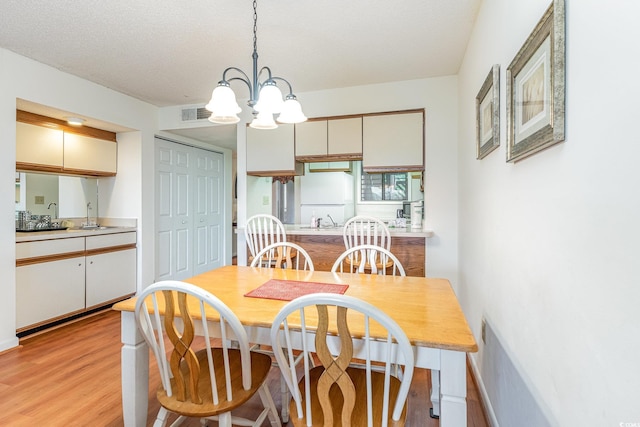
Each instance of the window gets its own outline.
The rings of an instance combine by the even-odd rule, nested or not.
[[[361,171],[361,201],[401,201],[408,200],[408,173],[404,172],[400,173],[368,173]]]

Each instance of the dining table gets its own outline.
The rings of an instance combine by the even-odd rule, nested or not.
[[[478,352],[477,344],[452,287],[448,279],[438,278],[341,273],[273,268],[263,268],[229,265],[182,280],[203,288],[222,300],[236,315],[247,331],[251,343],[270,345],[270,328],[277,313],[288,301],[302,293],[324,292],[338,284],[341,293],[361,299],[373,305],[394,319],[406,334],[414,350],[416,368],[431,369],[431,415],[439,418],[440,427],[467,427],[466,378],[466,353]],[[149,394],[149,350],[137,327],[134,313],[136,297],[116,303],[113,308],[121,312],[121,371],[124,426],[146,426]],[[291,290],[262,295],[260,290],[275,283],[285,290],[291,285]],[[383,337],[371,337],[373,341]]]

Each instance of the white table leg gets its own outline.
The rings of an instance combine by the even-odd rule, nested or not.
[[[123,312],[121,314],[121,341],[123,345],[121,352],[121,376],[123,407],[123,417],[125,427],[146,427],[148,405],[149,359],[148,347],[138,330],[133,312]]]
[[[430,396],[432,405],[430,412],[430,416],[433,418],[439,418],[440,414],[440,371],[433,369],[430,371],[431,377],[431,392]]]
[[[466,382],[466,354],[462,352],[442,350],[441,355],[440,386],[440,427],[467,427]]]

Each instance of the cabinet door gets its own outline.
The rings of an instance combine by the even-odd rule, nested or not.
[[[315,156],[327,156],[327,120],[319,120],[317,121],[309,121],[301,123],[295,125],[295,151],[296,157]]]
[[[95,173],[101,175],[115,175],[117,162],[117,143],[110,141],[70,133],[64,132],[64,170],[85,171],[90,174]]]
[[[335,162],[316,162],[308,163],[309,167],[309,172],[352,172],[352,161],[337,161]]]
[[[86,258],[86,305],[87,309],[126,296],[130,295],[136,292],[136,249],[123,250],[88,256]]]
[[[20,329],[76,312],[84,310],[85,306],[85,258],[83,256],[54,261],[20,266],[16,268],[16,327]]]
[[[281,124],[278,128],[267,130],[256,129],[249,127],[247,129],[247,174],[251,175],[260,176],[293,175],[302,175],[302,164],[295,161],[294,142],[294,125],[285,125]]]
[[[35,170],[41,170],[46,171],[53,167],[56,170],[60,171],[63,165],[63,131],[19,122],[16,122],[16,164],[26,163],[35,166]],[[42,166],[40,169],[36,166]]]
[[[424,143],[424,112],[413,112],[411,113],[404,113],[369,116],[363,117],[363,170],[369,172],[396,171],[418,171],[424,169],[424,157],[423,153]]]
[[[328,156],[343,155],[351,155],[355,158],[362,156],[362,117],[356,117],[356,118],[334,119],[328,121]]]

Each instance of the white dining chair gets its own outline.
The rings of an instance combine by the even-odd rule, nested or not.
[[[314,271],[314,266],[311,258],[307,252],[300,246],[291,242],[277,242],[269,245],[264,248],[255,256],[250,265],[251,267],[270,268],[284,268],[308,271]]]
[[[406,276],[404,268],[401,263],[393,253],[386,249],[375,245],[365,244],[350,248],[342,253],[335,261],[331,269],[332,272],[345,273],[359,273],[401,276]]]
[[[249,263],[254,259],[259,252],[269,245],[275,243],[286,241],[286,232],[283,224],[277,217],[267,214],[257,214],[247,219],[244,232],[245,236],[245,240],[250,253]]]
[[[282,402],[283,406],[289,404],[290,419],[294,426],[316,426],[335,425],[340,421],[342,426],[404,426],[407,410],[407,397],[414,370],[414,356],[410,341],[395,321],[376,307],[362,300],[346,295],[321,293],[302,296],[288,303],[277,314],[270,331],[270,337],[275,356],[292,396],[290,402]],[[372,354],[384,355],[381,370],[374,370]],[[303,352],[304,371],[300,373],[295,364],[298,349]],[[313,367],[307,362],[307,356],[315,352],[321,364]],[[401,379],[392,375],[393,367],[398,364],[403,365],[403,375]],[[364,360],[363,369],[349,364],[354,357]],[[376,331],[376,340],[371,339],[372,330]]]
[[[171,413],[177,414],[178,418],[171,426],[178,426],[188,417],[201,418],[201,425],[206,425],[206,420],[217,420],[220,426],[229,427],[233,424],[257,427],[268,417],[272,426],[281,426],[280,420],[266,382],[272,363],[270,356],[251,351],[245,329],[233,312],[218,298],[201,288],[191,284],[177,281],[162,281],[147,287],[138,297],[135,308],[136,323],[155,358],[160,372],[161,383],[156,394],[161,407],[153,427],[165,427]],[[255,421],[232,416],[231,411],[244,404],[255,394],[259,394],[263,409]],[[207,317],[214,313],[219,320],[214,324],[208,322]],[[203,334],[203,340],[195,339],[196,331]],[[234,347],[229,346],[231,336],[234,341]]]
[[[255,256],[250,267],[267,268],[284,268],[314,272],[314,267],[313,262],[308,254],[303,248],[296,244],[291,242],[277,242],[266,247]],[[271,356],[274,354],[272,350],[256,343],[251,349]],[[283,378],[281,378],[281,389],[282,401],[285,402],[290,398],[288,390]],[[288,405],[283,405],[281,412],[283,421],[287,422],[289,418],[288,409]],[[296,364],[301,363],[301,356],[296,360]],[[312,357],[309,362],[313,364]],[[278,363],[273,363],[276,368]]]
[[[343,238],[346,250],[352,247],[366,244],[379,246],[389,250],[391,245],[391,237],[389,229],[385,223],[379,219],[374,217],[360,215],[352,218],[345,222],[343,229]]]

